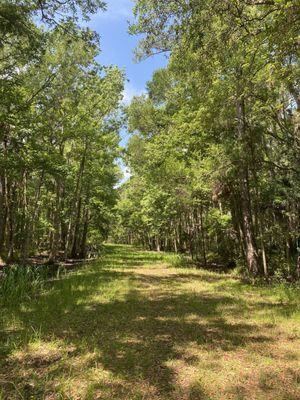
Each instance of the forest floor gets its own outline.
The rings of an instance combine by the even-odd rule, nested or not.
[[[259,288],[248,285],[229,275],[214,273],[202,270],[169,267],[167,255],[142,251],[126,246],[109,245],[102,259],[56,279],[36,298],[7,306],[0,313],[0,399],[13,399],[144,400],[273,399],[300,400],[300,327],[299,304],[278,288]]]

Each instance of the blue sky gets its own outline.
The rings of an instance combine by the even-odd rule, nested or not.
[[[124,102],[129,103],[133,96],[141,94],[145,91],[146,82],[150,80],[152,75],[155,70],[166,65],[167,61],[165,55],[158,55],[141,62],[137,63],[133,61],[133,52],[138,42],[138,37],[132,36],[127,33],[128,29],[128,21],[132,20],[132,8],[135,3],[131,0],[106,0],[107,8],[107,12],[100,12],[92,17],[88,24],[89,27],[100,34],[101,53],[98,60],[102,65],[116,65],[120,68],[125,70],[126,76],[128,80],[125,85],[124,98]],[[126,144],[128,135],[126,131],[122,131],[122,145]]]

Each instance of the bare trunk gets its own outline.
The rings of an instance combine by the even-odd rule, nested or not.
[[[200,226],[201,234],[202,252],[204,266],[208,265],[207,264],[206,246],[205,237],[205,232],[203,216],[203,206],[201,203],[200,210]]]
[[[83,231],[80,246],[80,255],[79,255],[82,259],[86,258],[86,245],[88,229],[89,217],[89,211],[87,207],[84,214]]]
[[[249,186],[248,168],[247,161],[245,158],[247,153],[246,151],[245,142],[247,141],[246,134],[245,102],[243,94],[241,92],[239,85],[240,84],[239,79],[242,77],[238,77],[238,82],[236,107],[237,115],[237,133],[242,149],[241,158],[239,168],[239,179],[240,199],[242,219],[243,233],[248,271],[252,276],[256,276],[259,271],[258,255],[253,228],[251,205]]]
[[[50,248],[49,262],[52,262],[56,260],[58,256],[59,249],[60,231],[60,223],[61,201],[61,183],[59,178],[57,178],[56,185],[56,199],[54,208],[53,213],[53,232],[51,250]]]
[[[86,142],[82,158],[80,164],[77,177],[75,193],[72,206],[71,204],[71,214],[69,223],[66,243],[65,254],[65,258],[67,258],[69,250],[71,252],[71,256],[74,256],[77,250],[77,239],[76,235],[78,234],[78,230],[79,226],[78,225],[80,220],[81,204],[81,191],[82,179],[84,172],[86,159],[87,149],[87,142]]]

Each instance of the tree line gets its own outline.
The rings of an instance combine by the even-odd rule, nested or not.
[[[156,72],[147,87],[147,93],[134,99],[127,109],[128,126],[132,134],[125,157],[132,176],[119,190],[120,198],[113,236],[122,242],[140,244],[151,249],[189,253],[200,264],[220,263],[245,265],[249,276],[278,276],[288,279],[300,279],[300,70],[299,61],[300,1],[278,0],[203,0],[199,1],[171,0],[136,0],[135,21],[130,28],[132,33],[143,37],[136,52],[138,60],[164,51],[170,56],[167,67]]]
[[[20,262],[25,264],[30,256],[42,254],[51,262],[61,258],[84,258],[91,249],[96,248],[107,235],[113,207],[117,198],[115,189],[120,173],[115,160],[119,153],[119,136],[120,120],[118,108],[123,89],[123,73],[114,66],[105,67],[96,62],[96,57],[99,53],[99,39],[95,32],[81,26],[80,22],[91,14],[104,9],[104,3],[98,0],[84,1],[32,0],[1,1],[0,10],[0,256],[4,263]]]

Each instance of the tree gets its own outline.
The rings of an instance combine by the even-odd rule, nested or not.
[[[29,256],[42,252],[48,254],[49,263],[61,257],[85,257],[89,248],[94,246],[93,239],[96,235],[99,243],[107,234],[107,220],[115,201],[115,186],[119,175],[115,160],[118,154],[118,132],[120,121],[116,113],[123,91],[123,75],[117,68],[101,66],[94,61],[100,49],[97,35],[88,29],[79,29],[72,20],[65,22],[61,20],[50,29],[45,30],[34,25],[32,18],[42,7],[45,18],[54,19],[56,2],[40,4],[25,3],[15,10],[25,9],[22,15],[34,29],[35,39],[41,46],[36,57],[27,52],[32,43],[22,44],[21,32],[5,29],[3,37],[11,36],[14,44],[8,58],[4,57],[2,85],[4,95],[1,101],[1,142],[2,150],[0,160],[1,167],[0,214],[0,255],[8,262],[15,260],[25,263]],[[63,9],[67,14],[71,10],[75,11],[76,2],[67,2]],[[86,11],[96,10],[96,1],[83,6]],[[5,55],[8,43],[2,48]]]
[[[226,257],[244,257],[249,276],[273,274],[277,269],[287,276],[297,276],[299,265],[297,252],[299,232],[299,212],[297,196],[299,184],[299,160],[293,149],[299,146],[298,104],[299,90],[299,60],[298,56],[299,4],[290,1],[250,2],[241,1],[227,2],[217,0],[196,2],[140,0],[135,5],[136,24],[131,27],[131,33],[144,35],[137,52],[138,59],[165,50],[171,54],[167,70],[157,72],[148,87],[148,97],[133,100],[128,113],[132,131],[137,131],[142,139],[146,160],[133,158],[133,176],[147,176],[144,198],[152,193],[149,176],[153,175],[156,187],[168,177],[168,190],[175,188],[176,167],[171,171],[171,175],[159,172],[167,166],[171,157],[185,166],[185,191],[190,194],[190,202],[185,198],[180,213],[184,222],[179,224],[189,238],[182,248],[201,254],[204,263],[225,228]],[[197,208],[182,217],[184,206]],[[274,224],[285,233],[280,237],[274,233]],[[166,217],[165,226],[172,226],[172,217]],[[211,222],[218,229],[210,229]],[[178,199],[173,191],[171,197]],[[219,224],[214,223],[216,215]],[[222,244],[216,248],[225,249]]]

